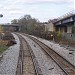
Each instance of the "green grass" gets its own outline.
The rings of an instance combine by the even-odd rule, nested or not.
[[[0,54],[4,52],[8,47],[3,45],[0,45]]]

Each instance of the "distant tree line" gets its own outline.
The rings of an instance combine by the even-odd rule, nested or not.
[[[40,33],[41,32],[45,31],[44,30],[44,25],[41,23],[40,23],[38,19],[33,18],[29,15],[24,15],[23,17],[19,19],[15,19],[10,22],[13,24],[18,24],[20,27],[20,31],[23,32],[31,34],[33,34],[37,33],[38,36]]]

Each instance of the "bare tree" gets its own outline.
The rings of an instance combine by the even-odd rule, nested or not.
[[[19,22],[17,21],[19,20],[15,19],[11,21],[11,24],[17,24]]]
[[[25,16],[18,20],[19,25],[20,25],[22,33],[23,32],[32,33],[34,31],[35,25],[37,22],[38,21],[34,18],[33,18],[29,15],[25,15]]]
[[[33,18],[29,15],[24,15],[23,17],[17,20],[17,19],[12,20],[11,22],[14,23],[18,23],[18,24],[20,27],[20,31],[23,32],[30,34],[35,34],[36,32],[38,36],[38,33],[40,36],[40,33],[44,31],[44,25],[41,25],[44,23],[40,23],[38,19]]]

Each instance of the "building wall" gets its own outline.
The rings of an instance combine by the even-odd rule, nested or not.
[[[72,33],[72,26],[67,26],[67,33]]]
[[[72,33],[72,27],[75,25],[66,25],[64,26],[56,26],[55,29],[56,27],[55,31],[58,32],[59,31],[63,33]]]
[[[45,31],[49,31],[54,32],[55,30],[54,24],[52,22],[45,25]]]
[[[67,27],[65,26],[57,26],[59,27],[55,27],[55,32],[59,32],[66,33],[67,31]]]
[[[68,40],[75,42],[75,34],[69,33],[64,33],[63,35],[62,33],[62,38]]]

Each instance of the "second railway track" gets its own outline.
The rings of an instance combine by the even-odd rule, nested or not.
[[[47,53],[56,63],[63,71],[66,75],[75,75],[75,66],[74,66],[69,62],[57,53],[46,45],[41,42],[38,40],[28,35],[27,35],[23,34],[28,37],[34,41]]]

